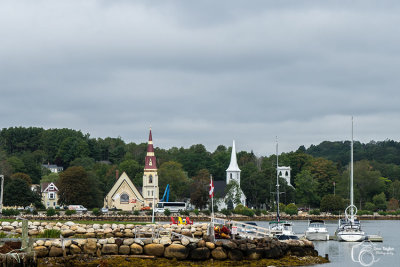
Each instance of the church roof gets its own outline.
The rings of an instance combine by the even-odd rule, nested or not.
[[[235,141],[233,140],[232,150],[231,155],[231,159],[228,169],[225,171],[241,171],[238,166],[237,161],[235,145]]]
[[[143,201],[143,197],[141,193],[132,182],[125,172],[122,173],[122,174],[117,180],[109,192],[106,197],[113,198],[115,198],[118,190],[123,184],[126,184],[131,190],[135,197],[141,201],[142,199]]]

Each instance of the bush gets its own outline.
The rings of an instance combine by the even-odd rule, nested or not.
[[[243,204],[238,204],[240,205],[237,205],[233,211],[233,213],[238,214],[240,214],[246,216],[253,217],[254,215],[254,211],[251,209],[242,205]]]
[[[379,211],[378,214],[381,215],[386,216],[387,214],[387,212],[383,211]]]
[[[358,210],[357,215],[361,216],[362,215],[373,215],[373,212],[368,210]]]
[[[211,212],[208,210],[204,210],[202,211],[201,211],[204,215],[209,216],[210,216]]]
[[[171,211],[169,209],[165,209],[164,212],[165,217],[166,216],[170,216],[171,215]]]
[[[93,208],[92,213],[92,214],[96,216],[100,216],[102,213],[99,208]]]
[[[133,213],[133,215],[138,216],[140,213],[140,211],[138,210],[134,210]]]
[[[232,215],[232,212],[229,210],[225,208],[220,211],[220,212],[226,216],[228,216]]]
[[[153,211],[152,210],[148,210],[144,212],[146,213],[144,214],[148,215],[152,215]]]
[[[16,209],[3,209],[2,211],[2,215],[5,216],[18,216],[20,213],[20,211]]]
[[[43,234],[40,234],[36,237],[41,238],[59,238],[61,234],[61,231],[60,230],[50,229],[46,229]]]
[[[197,217],[199,214],[199,210],[198,209],[194,209],[194,211],[193,211]]]
[[[376,211],[376,205],[375,207],[374,203],[370,202],[366,202],[364,206],[365,210],[372,211]]]
[[[293,203],[289,204],[288,204],[285,209],[285,213],[289,215],[296,215],[298,214],[298,210],[297,206]]]
[[[309,213],[311,215],[320,215],[320,210],[318,209],[312,209],[314,210],[310,210]]]
[[[52,208],[50,208],[46,210],[46,216],[52,216],[56,215],[56,211]]]
[[[257,209],[254,211],[255,215],[260,216],[261,216],[261,210],[259,209]]]
[[[117,214],[119,215],[126,216],[131,214],[131,212],[129,211],[118,211]],[[96,216],[98,216],[97,214]]]
[[[65,211],[65,215],[70,216],[74,214],[76,214],[76,210],[69,210],[69,209]]]
[[[182,210],[178,213],[180,213],[180,215],[189,216],[190,214],[191,213],[187,210]]]
[[[261,211],[263,215],[267,215],[268,213],[268,211],[266,210],[261,210]]]

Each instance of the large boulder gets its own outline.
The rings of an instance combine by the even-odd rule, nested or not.
[[[210,256],[210,250],[206,247],[199,247],[201,248],[197,248],[191,251],[190,254],[191,259],[196,260],[207,260]]]
[[[63,249],[59,247],[53,246],[50,249],[49,253],[49,257],[55,257],[62,256],[63,254]]]
[[[205,244],[208,249],[213,250],[215,248],[215,244],[211,242],[206,242]]]
[[[243,255],[242,251],[241,251],[238,249],[233,249],[235,250],[231,250],[228,252],[228,256],[230,260],[237,261],[241,261],[243,259]]]
[[[222,247],[228,250],[232,250],[237,248],[238,247],[237,244],[229,240],[222,240]]]
[[[156,256],[160,257],[163,256],[164,252],[164,245],[160,244],[149,244],[144,246],[144,253],[147,255]]]
[[[107,244],[103,245],[101,252],[102,254],[111,255],[118,255],[118,245],[116,244]]]
[[[258,260],[262,258],[264,251],[262,248],[258,248],[251,250],[247,251],[246,255],[246,259],[251,260]]]
[[[83,246],[83,250],[85,254],[95,255],[97,250],[97,240],[95,239],[88,239],[87,243]]]
[[[219,260],[223,260],[227,259],[228,256],[225,250],[221,247],[219,247],[215,248],[215,249],[211,251],[211,256],[212,254],[213,259]]]
[[[172,244],[165,248],[164,255],[164,257],[169,258],[175,258],[178,260],[183,260],[187,258],[189,253],[189,249],[182,245],[176,244]]]
[[[48,255],[48,251],[49,252],[47,247],[43,246],[36,246],[38,247],[34,247],[34,251],[36,252],[37,257],[44,257]]]
[[[139,238],[135,238],[134,241],[134,243],[139,244],[139,245],[144,246],[144,242],[140,239]]]
[[[119,255],[129,255],[131,250],[130,251],[130,246],[126,245],[121,245],[119,248]]]
[[[129,246],[134,243],[134,239],[132,238],[127,238],[129,239],[124,239],[123,242],[123,244]]]
[[[62,236],[65,237],[69,237],[74,235],[76,233],[72,230],[68,229],[64,230],[62,230],[61,233]]]
[[[143,253],[143,247],[140,245],[136,243],[134,243],[130,245],[130,254],[137,255],[139,255]]]
[[[81,250],[79,246],[75,244],[71,244],[70,248],[70,252],[72,255],[81,253]]]
[[[172,242],[170,238],[168,237],[162,237],[159,242],[160,244],[165,245],[170,245]]]

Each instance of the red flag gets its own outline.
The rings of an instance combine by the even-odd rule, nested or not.
[[[209,195],[211,199],[214,195],[214,184],[212,179],[211,177],[211,179],[210,184]]]

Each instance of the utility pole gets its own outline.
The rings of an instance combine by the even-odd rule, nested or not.
[[[3,192],[4,184],[4,175],[0,175],[1,181],[1,185],[0,200],[0,215],[2,215],[3,203],[3,194],[4,190]]]

